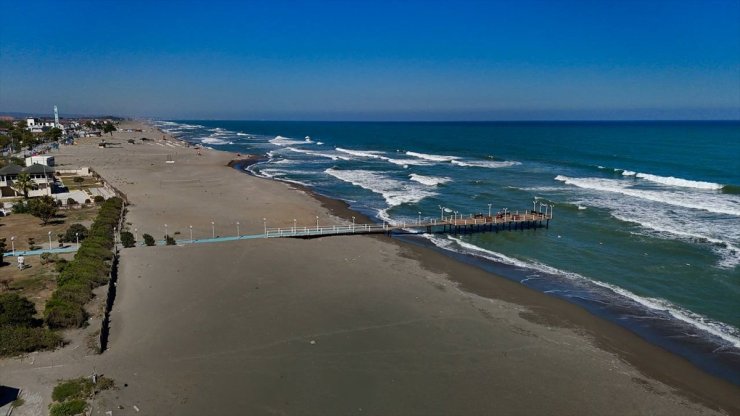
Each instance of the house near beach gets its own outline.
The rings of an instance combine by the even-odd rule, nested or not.
[[[26,173],[36,185],[37,189],[29,190],[29,197],[48,195],[52,195],[52,185],[54,182],[54,168],[36,163],[29,166],[23,167],[14,164],[10,164],[0,169],[0,197],[15,197],[22,196],[22,193],[12,187],[14,182],[21,173]]]

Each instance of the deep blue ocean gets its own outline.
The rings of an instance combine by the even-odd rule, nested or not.
[[[225,151],[267,155],[268,160],[248,168],[255,175],[304,184],[325,195],[347,201],[351,207],[381,221],[416,221],[418,217],[431,218],[456,212],[466,215],[506,210],[512,212],[552,205],[554,219],[549,229],[465,235],[418,236],[422,242],[538,290],[566,299],[633,331],[649,341],[681,355],[710,372],[740,385],[740,122],[554,122],[468,123],[278,122],[185,120],[155,122],[159,127],[184,140]]]

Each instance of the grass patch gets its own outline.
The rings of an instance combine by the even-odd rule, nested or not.
[[[0,327],[0,356],[12,356],[33,351],[55,349],[63,340],[57,333],[42,327]]]
[[[88,405],[87,400],[91,398],[96,394],[101,391],[110,389],[114,387],[114,383],[112,379],[101,376],[97,378],[97,382],[95,385],[90,378],[84,377],[63,381],[55,387],[52,393],[52,397],[55,402],[50,407],[50,416],[74,416],[82,413],[87,409]]]
[[[25,400],[21,398],[17,398],[12,402],[12,406],[15,408],[22,406],[24,403],[25,405]]]
[[[57,403],[52,405],[50,409],[50,416],[73,416],[81,414],[85,411],[87,407],[87,403],[85,400],[81,400],[77,399],[62,403]]]

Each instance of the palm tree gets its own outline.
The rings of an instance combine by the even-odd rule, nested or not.
[[[24,199],[28,199],[28,191],[37,187],[36,183],[33,181],[28,173],[20,173],[13,182],[12,188],[18,192],[23,193]]]

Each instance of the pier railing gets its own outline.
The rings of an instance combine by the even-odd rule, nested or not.
[[[488,231],[498,231],[505,228],[514,229],[549,227],[549,222],[552,218],[552,215],[532,211],[523,213],[508,213],[489,216],[485,216],[480,214],[467,217],[457,215],[436,219],[420,218],[416,221],[407,221],[385,222],[381,224],[367,224],[327,225],[280,227],[265,228],[264,238],[299,237],[312,237],[334,235],[363,234],[376,234],[398,232],[425,232],[430,233],[439,232],[462,233]]]

